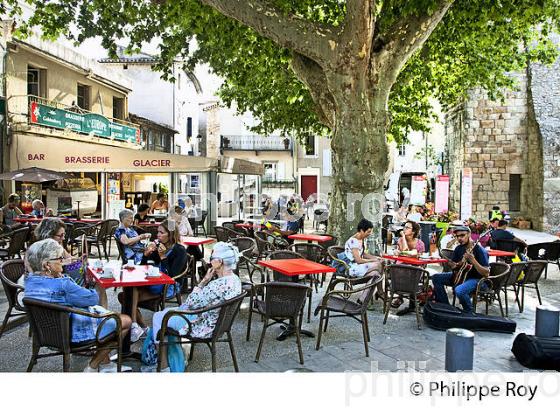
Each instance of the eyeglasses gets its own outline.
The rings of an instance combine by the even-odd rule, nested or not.
[[[405,226],[404,229],[414,229],[410,226]]]
[[[66,263],[70,263],[72,260],[72,258],[67,258],[63,256],[60,257],[52,259],[49,259],[49,261],[55,261],[59,262],[63,264]]]
[[[55,237],[63,238],[65,237],[65,233],[61,233],[63,234],[52,235]]]
[[[453,236],[456,238],[463,238],[468,236],[468,234],[466,233],[462,233],[464,234],[457,234]]]
[[[211,256],[210,256],[209,260],[212,261],[214,260],[223,261],[222,258]]]

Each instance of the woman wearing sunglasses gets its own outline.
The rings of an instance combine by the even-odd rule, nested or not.
[[[71,279],[62,274],[64,264],[69,261],[64,255],[64,249],[53,239],[46,239],[33,243],[26,252],[26,261],[30,270],[25,279],[25,296],[44,301],[87,310],[93,309],[98,313],[108,312],[99,305],[99,298],[95,290],[87,289],[78,285]],[[115,331],[117,325],[115,319],[110,319],[101,325],[102,319],[93,320],[89,317],[71,313],[71,343],[80,343],[95,339],[98,326],[102,325],[99,335],[100,340]],[[83,372],[117,372],[117,365],[109,361],[109,349],[97,351]],[[131,318],[125,315],[120,315],[122,326],[121,338],[129,330],[131,323]],[[130,367],[122,366],[122,371],[131,371]]]

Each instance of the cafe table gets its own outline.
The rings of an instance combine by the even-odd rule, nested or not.
[[[54,217],[63,220],[64,222],[75,223],[73,222],[88,223],[92,223],[92,224],[101,222],[103,220],[101,219],[82,219],[62,217]],[[13,219],[17,222],[20,223],[39,223],[45,218],[50,218],[48,217],[39,218],[35,217],[25,217],[19,216]]]
[[[295,240],[307,241],[309,243],[316,242],[320,243],[329,241],[333,239],[332,237],[327,235],[305,234],[293,234],[288,236],[288,239]]]
[[[189,237],[183,236],[182,238],[181,236],[181,241],[184,245],[193,246],[202,246],[205,244],[211,243],[215,241],[216,240],[212,238],[198,237]]]
[[[301,258],[297,258],[293,259],[284,259],[262,260],[258,261],[258,264],[272,270],[274,274],[274,279],[278,281],[297,282],[299,275],[307,275],[323,273],[333,273],[337,270],[330,266],[324,265]],[[296,333],[292,322],[276,339],[280,341],[284,340],[289,336],[290,336]],[[300,333],[310,337],[314,337],[313,333],[302,329]]]
[[[513,257],[516,255],[515,252],[506,251],[500,250],[489,249],[488,251],[487,249],[488,255],[488,256],[499,257]]]
[[[88,273],[102,289],[122,287],[124,295],[121,313],[131,316],[132,312],[132,295],[134,287],[139,287],[155,285],[171,285],[175,283],[173,279],[167,275],[160,272],[160,276],[152,277],[147,276],[149,265],[135,265],[132,269],[122,268],[120,264],[105,264],[105,266],[111,266],[114,270],[114,278],[102,278],[103,270],[95,268],[90,260],[88,266]],[[140,360],[140,354],[135,352],[130,351],[131,342],[130,341],[130,332],[127,333],[123,340],[122,351],[123,357],[134,358]]]
[[[448,260],[443,258],[434,256],[430,257],[421,257],[417,258],[408,256],[400,256],[384,254],[383,253],[382,258],[406,264],[417,266],[423,266],[431,264],[442,264],[448,262]]]

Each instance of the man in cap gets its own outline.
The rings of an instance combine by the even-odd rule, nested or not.
[[[487,251],[479,244],[475,244],[471,237],[471,230],[466,226],[458,226],[453,229],[454,236],[459,244],[454,250],[452,258],[449,264],[453,270],[460,269],[464,262],[472,267],[466,272],[464,281],[456,286],[455,293],[463,308],[464,312],[471,313],[473,309],[470,296],[475,290],[480,279],[486,277],[490,274],[488,255]],[[453,285],[453,273],[447,272],[433,275],[432,280],[434,287],[435,298],[437,302],[449,304],[448,296],[444,287]]]

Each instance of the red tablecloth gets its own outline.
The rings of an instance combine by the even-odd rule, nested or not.
[[[383,254],[382,258],[400,262],[411,265],[419,265],[437,264],[446,263],[448,260],[441,258],[418,258],[403,256],[399,256]]]
[[[104,271],[95,269],[92,266],[88,266],[88,274],[92,276],[100,285],[102,288],[121,287],[128,287],[143,286],[158,285],[173,284],[175,283],[173,279],[167,275],[162,273],[159,277],[147,277],[148,267],[147,265],[136,265],[134,269],[123,269],[123,276],[121,281],[120,276],[120,270],[114,272],[115,279],[108,279],[100,278]]]
[[[287,276],[292,276],[313,274],[334,272],[337,270],[332,267],[307,260],[297,258],[299,259],[288,259],[266,260],[262,260],[257,263],[260,265],[269,268],[274,271],[281,273]]]

